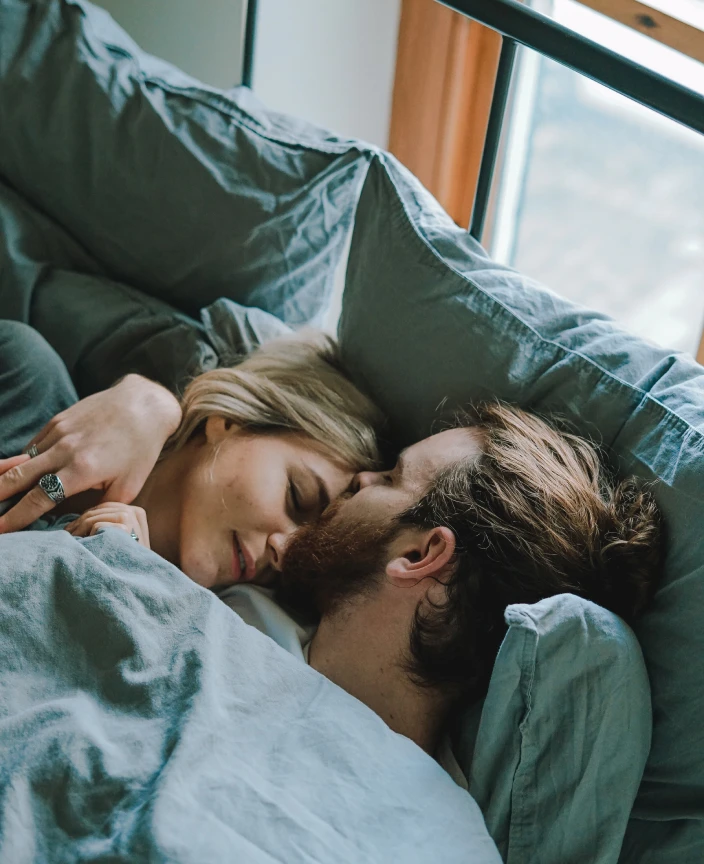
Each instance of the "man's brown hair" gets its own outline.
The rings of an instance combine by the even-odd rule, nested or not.
[[[453,572],[447,584],[447,600],[440,605],[420,604],[412,627],[410,673],[419,684],[451,686],[468,699],[478,698],[487,688],[496,655],[506,630],[503,614],[507,604],[530,603],[568,591],[613,611],[629,622],[643,610],[653,594],[662,567],[663,533],[660,513],[652,493],[632,478],[617,483],[602,461],[596,448],[585,439],[558,430],[554,425],[524,411],[498,402],[480,407],[454,425],[478,427],[483,436],[483,453],[478,459],[456,464],[442,471],[422,499],[399,516],[399,525],[429,528],[443,525],[453,530],[457,545]]]

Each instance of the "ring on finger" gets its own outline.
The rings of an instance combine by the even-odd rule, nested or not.
[[[133,529],[130,533],[131,538],[136,541],[139,542],[139,538],[135,531]]]
[[[64,487],[58,475],[50,473],[42,476],[39,481],[38,485],[50,499],[53,503],[61,503],[66,497]]]
[[[33,444],[28,448],[26,449],[25,453],[31,457],[29,458],[34,458],[40,454],[36,445],[37,444]]]

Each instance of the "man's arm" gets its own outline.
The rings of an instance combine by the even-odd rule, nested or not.
[[[0,534],[20,530],[53,508],[54,504],[37,484],[45,473],[59,474],[67,498],[92,489],[101,490],[101,500],[129,504],[138,494],[155,464],[164,444],[181,422],[181,410],[178,401],[167,389],[141,376],[130,374],[109,389],[85,398],[54,417],[26,446],[35,445],[38,451],[36,458],[16,457],[0,461],[0,501],[27,491],[16,505],[0,517]]]

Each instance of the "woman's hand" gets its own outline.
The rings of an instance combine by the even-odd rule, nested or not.
[[[53,508],[55,504],[37,484],[42,476],[48,473],[59,474],[67,498],[90,489],[102,490],[102,500],[129,504],[139,493],[156,462],[164,443],[180,424],[181,412],[177,399],[162,386],[137,375],[128,375],[112,388],[85,398],[53,418],[26,446],[37,446],[38,455],[33,458],[18,456],[0,461],[0,501],[27,491],[17,504],[0,517],[0,534],[20,530]]]
[[[93,536],[101,530],[110,527],[116,527],[126,532],[135,534],[138,542],[148,549],[150,548],[148,524],[146,514],[143,508],[116,502],[106,502],[88,510],[71,523],[64,526],[64,530],[77,537]]]

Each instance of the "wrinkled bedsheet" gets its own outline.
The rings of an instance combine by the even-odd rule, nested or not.
[[[115,528],[79,541],[62,531],[28,532],[0,537],[0,862],[73,861],[262,862],[351,862],[471,862],[477,864],[500,861],[476,803],[436,763],[409,740],[392,732],[372,711],[246,624],[217,598]]]

